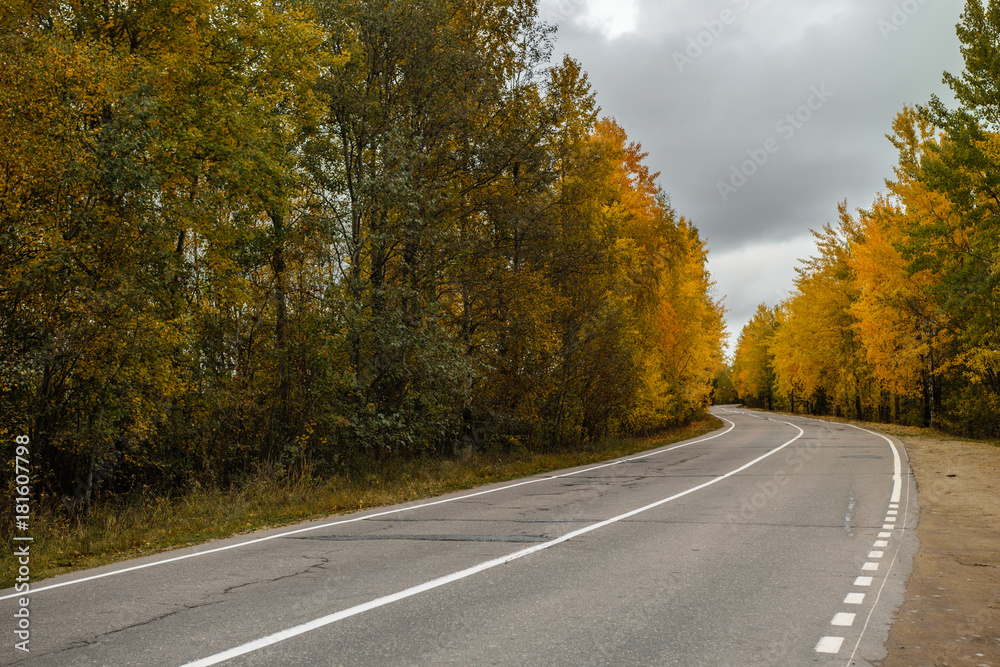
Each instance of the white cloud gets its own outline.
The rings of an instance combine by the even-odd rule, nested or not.
[[[785,240],[754,243],[721,252],[710,252],[708,256],[708,267],[719,293],[726,295],[725,304],[727,308],[728,353],[732,354],[739,333],[752,316],[758,305],[763,302],[772,307],[784,300],[794,287],[795,269],[800,260],[816,253],[814,239],[810,233]]]
[[[636,30],[639,13],[638,0],[585,0],[585,6],[575,19],[577,23],[589,30],[603,33],[606,38],[613,39]]]

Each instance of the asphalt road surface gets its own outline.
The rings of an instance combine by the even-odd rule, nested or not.
[[[95,665],[865,665],[884,656],[883,642],[901,603],[915,548],[916,496],[905,453],[899,442],[855,427],[795,417],[768,416],[725,406],[714,411],[727,425],[707,436],[609,463],[553,473],[413,503],[258,533],[36,583],[30,592],[30,654],[14,649],[18,595],[9,589],[0,593],[5,641],[0,657],[4,664]]]

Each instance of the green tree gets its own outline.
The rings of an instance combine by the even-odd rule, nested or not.
[[[903,252],[915,271],[931,270],[943,279],[931,289],[939,303],[944,304],[948,315],[964,324],[958,340],[962,350],[958,359],[965,380],[986,392],[985,398],[974,389],[962,397],[963,405],[979,404],[962,420],[973,421],[994,432],[998,426],[995,417],[1000,397],[1000,273],[997,268],[1000,257],[1000,229],[996,223],[1000,210],[1000,96],[994,81],[1000,73],[1000,51],[996,39],[1000,25],[1000,2],[967,0],[957,32],[966,69],[959,75],[945,73],[944,79],[953,91],[959,106],[951,111],[935,96],[923,115],[947,135],[941,144],[927,144],[915,177],[925,182],[929,188],[945,194],[955,214],[938,220],[935,224],[928,220],[910,232]]]

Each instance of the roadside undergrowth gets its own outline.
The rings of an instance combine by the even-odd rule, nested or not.
[[[807,418],[838,423],[850,424],[879,431],[900,438],[928,438],[960,442],[985,444],[1000,447],[1000,442],[994,440],[964,437],[935,427],[926,427],[880,422],[860,421],[856,419],[829,415],[819,415],[752,408],[743,408],[754,411],[772,414]]]
[[[59,511],[39,509],[33,512],[31,527],[31,583],[58,575],[246,533],[369,508],[386,506],[570,467],[600,462],[696,437],[723,426],[720,420],[710,416],[654,437],[606,440],[555,453],[512,452],[504,453],[472,453],[453,459],[426,459],[401,462],[388,473],[318,479],[303,474],[294,479],[274,480],[261,475],[231,489],[195,488],[176,498],[141,496],[126,501],[93,507],[86,517],[71,522]],[[0,588],[13,587],[18,559],[14,558],[12,542],[8,536],[0,553]]]

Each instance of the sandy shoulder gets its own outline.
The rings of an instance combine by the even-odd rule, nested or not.
[[[920,544],[906,592],[906,598],[886,644],[888,652],[882,667],[901,667],[967,665],[975,667],[1000,667],[1000,447],[987,444],[939,439],[922,435],[914,429],[896,429],[889,427],[884,430],[901,438],[905,444],[917,485],[920,512],[917,532]]]

